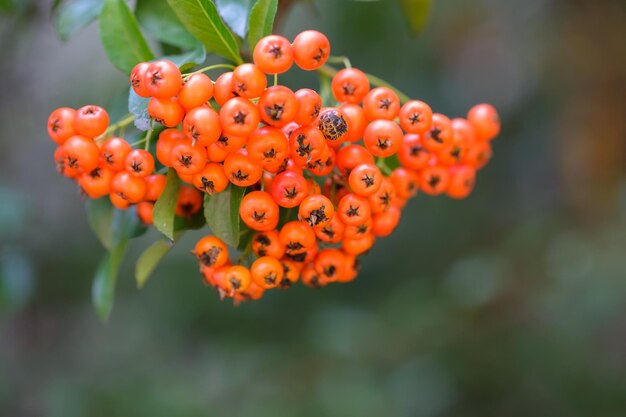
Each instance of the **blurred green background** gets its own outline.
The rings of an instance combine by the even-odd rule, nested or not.
[[[500,110],[504,129],[494,144],[495,159],[479,176],[476,191],[465,201],[419,196],[406,207],[399,229],[363,257],[363,272],[354,283],[313,290],[299,286],[286,291],[271,291],[262,301],[235,308],[203,285],[189,250],[202,232],[188,233],[141,291],[135,289],[132,260],[157,237],[155,231],[135,241],[120,276],[116,304],[108,325],[99,323],[90,301],[91,277],[104,251],[89,229],[76,186],[54,173],[53,144],[46,136],[45,123],[49,112],[58,106],[119,105],[127,89],[127,78],[109,64],[99,42],[97,25],[91,25],[65,44],[58,40],[50,20],[51,1],[22,0],[17,11],[0,16],[0,416],[247,416],[262,417],[299,416],[625,416],[626,408],[626,6],[623,1],[523,0],[435,0],[426,28],[418,38],[411,38],[396,1],[320,1],[292,6],[276,31],[291,37],[303,29],[317,28],[329,35],[334,55],[348,55],[355,66],[377,75],[450,117],[463,115],[473,103],[491,102]],[[316,84],[297,70],[284,80],[292,87]]]

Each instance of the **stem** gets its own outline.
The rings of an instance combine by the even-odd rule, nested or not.
[[[411,100],[409,96],[404,93],[387,82],[373,75],[366,73],[366,75],[372,85],[379,87],[383,86],[389,88],[395,92],[398,96],[402,104],[403,104]],[[332,78],[339,71],[335,68],[327,65],[324,65],[318,69],[317,68],[318,73],[326,76]]]
[[[234,65],[228,64],[215,64],[200,69],[196,71],[189,73],[183,75],[184,80],[192,75],[199,73],[202,73],[215,69],[223,68],[232,70],[236,68]]]
[[[391,175],[392,171],[387,165],[385,159],[386,158],[377,158],[376,163],[376,165],[383,173],[384,174],[388,176]]]
[[[120,128],[124,127],[128,125],[134,121],[135,116],[131,114],[113,124],[108,127],[102,136],[103,137],[105,137],[112,133],[116,130]]]
[[[274,74],[274,84],[273,84],[274,86],[278,85],[278,74],[276,74],[278,73]]]
[[[143,143],[146,141],[147,137],[144,137],[144,138],[135,142],[130,144],[131,147],[134,147]]]
[[[151,125],[151,128],[147,133],[145,137],[145,141],[144,150],[149,150],[151,139],[154,129],[153,125]]]
[[[343,64],[345,68],[352,68],[351,62],[350,61],[348,57],[344,56],[332,56],[327,59],[327,62],[334,63],[338,63]]]
[[[251,242],[253,241],[250,241],[243,250],[240,257],[238,261],[239,264],[242,264],[243,261],[248,259],[250,255],[251,249]]]
[[[371,83],[379,87],[383,86],[389,88],[395,92],[398,96],[402,104],[403,104],[411,100],[410,97],[393,86],[380,78],[370,74],[366,74]]]
[[[320,82],[320,90],[319,94],[322,99],[322,101],[325,105],[329,105],[333,98],[331,87],[331,77],[325,75],[325,74],[321,73]]]

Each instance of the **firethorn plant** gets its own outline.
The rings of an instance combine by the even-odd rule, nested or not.
[[[136,266],[140,286],[164,254],[186,229],[209,226],[212,233],[200,239],[192,250],[205,284],[235,302],[258,299],[274,288],[286,289],[298,282],[313,288],[353,281],[358,275],[359,257],[367,253],[379,238],[390,235],[398,224],[407,201],[420,193],[462,199],[472,193],[477,173],[492,158],[491,142],[501,130],[498,114],[490,104],[479,104],[470,109],[465,118],[450,118],[434,111],[425,102],[410,98],[383,81],[351,66],[346,57],[332,57],[329,39],[320,31],[306,30],[291,40],[272,33],[251,44],[251,63],[233,59],[238,65],[216,64],[187,73],[167,59],[136,63],[129,76],[131,101],[145,107],[110,125],[108,111],[94,104],[75,110],[64,106],[53,111],[48,118],[48,134],[57,146],[54,156],[58,172],[77,182],[85,197],[96,201],[87,205],[112,205],[116,214],[129,213],[145,225],[152,225],[166,237],[146,250]],[[309,88],[294,90],[277,82],[280,75],[295,67],[316,72],[330,81],[331,99]],[[125,127],[141,117],[141,111],[150,116],[146,136],[133,142],[123,138]],[[115,236],[108,241],[109,263],[119,264],[117,249],[126,245]],[[339,70],[327,63],[341,63],[346,67]],[[223,70],[222,74],[208,75],[208,71]],[[126,238],[138,234],[132,229]]]

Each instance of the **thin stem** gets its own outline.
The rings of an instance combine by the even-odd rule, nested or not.
[[[327,62],[343,64],[346,68],[352,68],[351,62],[350,61],[348,57],[344,56],[332,56],[327,59]]]
[[[278,73],[274,74],[274,84],[272,85],[277,86],[278,84],[278,74],[276,74]]]
[[[102,136],[102,137],[106,137],[110,134],[114,132],[118,129],[122,128],[128,125],[134,121],[135,116],[131,114],[113,124],[109,125],[109,126],[106,130]]]
[[[391,168],[390,168],[387,166],[385,158],[377,158],[376,165],[382,172],[384,174],[388,176],[389,174],[390,176],[392,172]]]
[[[371,84],[378,87],[383,86],[389,88],[395,92],[398,96],[402,104],[403,104],[411,100],[409,96],[387,82],[373,75],[365,73]],[[324,65],[316,71],[324,76],[332,78],[338,71],[337,69],[328,65]]]
[[[401,103],[405,103],[411,100],[410,97],[387,82],[378,77],[370,74],[366,74],[371,83],[379,87],[383,86],[389,88],[395,92],[399,98]]]
[[[331,77],[326,76],[325,74],[321,74],[320,81],[320,92],[319,94],[322,100],[325,105],[329,105],[333,98],[331,87]]]
[[[144,138],[135,142],[130,144],[131,147],[134,147],[143,143],[146,142],[147,137],[144,137]]]
[[[241,264],[244,260],[248,260],[250,255],[251,249],[251,241],[250,241],[243,250],[240,257],[239,258],[238,263]]]
[[[187,78],[193,75],[198,73],[202,73],[215,69],[223,68],[232,70],[236,68],[234,65],[228,64],[215,64],[200,69],[196,71],[189,73],[183,75],[183,78]]]
[[[147,134],[146,133],[144,149],[147,150],[149,150],[151,139],[154,129],[153,123],[152,125],[151,123],[151,127]]]

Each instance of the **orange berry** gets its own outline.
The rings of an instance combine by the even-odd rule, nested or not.
[[[267,85],[267,80],[266,75],[255,65],[250,63],[246,63],[238,66],[233,72],[232,81],[233,89],[239,96],[247,98],[255,98],[260,97]]]
[[[334,97],[340,102],[355,104],[361,103],[361,101],[369,91],[370,87],[369,81],[365,73],[355,68],[345,68],[341,70],[333,77],[331,86]]]
[[[399,112],[399,121],[402,128],[406,133],[423,134],[429,130],[432,122],[432,118],[433,112],[429,105],[419,100],[411,100],[402,106]]]
[[[187,78],[178,94],[179,103],[188,111],[196,107],[198,107],[208,102],[212,98],[214,89],[212,80],[206,74],[200,73],[196,73]]]
[[[398,116],[400,108],[400,101],[396,93],[388,87],[378,87],[369,91],[363,99],[363,107],[366,117],[371,121],[379,119],[393,120],[394,118]]]
[[[105,132],[109,123],[109,115],[103,108],[93,105],[89,105],[81,108],[76,111],[74,123],[74,127],[77,133],[86,137],[95,138],[99,136]]]
[[[144,178],[135,176],[126,171],[120,171],[114,175],[111,185],[111,194],[116,194],[129,203],[134,204],[143,200],[147,190],[146,182]]]
[[[378,167],[372,164],[360,164],[353,168],[348,178],[349,184],[353,192],[361,196],[367,197],[377,192],[382,183],[383,177]]]
[[[223,165],[218,163],[210,162],[209,161],[201,171],[193,175],[193,185],[199,190],[208,194],[212,194],[221,192],[225,190],[229,183],[228,179],[224,171]]]
[[[255,283],[263,288],[268,289],[277,287],[284,277],[284,271],[281,262],[276,258],[268,256],[262,256],[254,261],[250,269],[251,277],[254,283]]]
[[[268,231],[272,230],[277,226],[279,218],[279,207],[268,193],[263,191],[254,191],[245,195],[241,202],[239,210],[239,214],[243,222],[249,227],[254,230],[261,231]]]
[[[315,30],[307,30],[297,35],[293,42],[293,51],[295,63],[301,68],[309,71],[314,70],[324,65],[330,54],[330,43],[325,35]]]
[[[331,201],[326,197],[320,194],[306,196],[299,206],[298,215],[299,219],[305,222],[312,227],[322,227],[328,224],[334,215],[334,207]]]
[[[203,201],[202,194],[195,188],[187,186],[182,186],[179,190],[175,211],[175,215],[186,218],[190,218],[202,209]]]
[[[467,116],[468,120],[476,130],[477,135],[480,140],[491,140],[499,134],[501,125],[499,116],[495,108],[488,104],[479,104],[471,108]]]
[[[76,134],[74,124],[76,116],[76,110],[69,108],[63,107],[55,110],[49,116],[47,124],[48,134],[53,141],[60,145],[61,145],[68,139]]]
[[[268,74],[277,74],[286,72],[293,65],[293,53],[292,46],[286,38],[278,35],[270,35],[261,39],[256,45],[253,51],[253,60],[255,64],[262,71]]]
[[[259,232],[254,235],[252,242],[252,251],[258,256],[270,256],[279,259],[284,255],[285,250],[284,245],[281,244],[279,237],[279,232],[276,230],[271,230],[269,231]]]
[[[364,133],[364,143],[366,147],[373,155],[385,158],[397,153],[402,143],[403,137],[402,129],[393,121],[380,119],[369,123]]]
[[[352,193],[349,193],[342,197],[337,206],[337,212],[340,220],[346,225],[356,225],[361,224],[366,221],[371,217],[371,207],[367,198],[362,197]]]
[[[250,286],[251,280],[251,276],[250,271],[246,267],[239,265],[229,267],[224,274],[224,281],[227,292],[231,293],[239,292],[239,293],[243,292]]]
[[[195,246],[193,253],[201,264],[201,265],[216,268],[225,265],[229,261],[228,249],[224,242],[220,239],[214,236],[206,236],[199,240]]]
[[[285,224],[280,231],[279,237],[281,244],[285,247],[286,253],[294,255],[306,252],[307,250],[315,245],[315,235],[312,228],[303,222],[297,221],[293,221]]]

